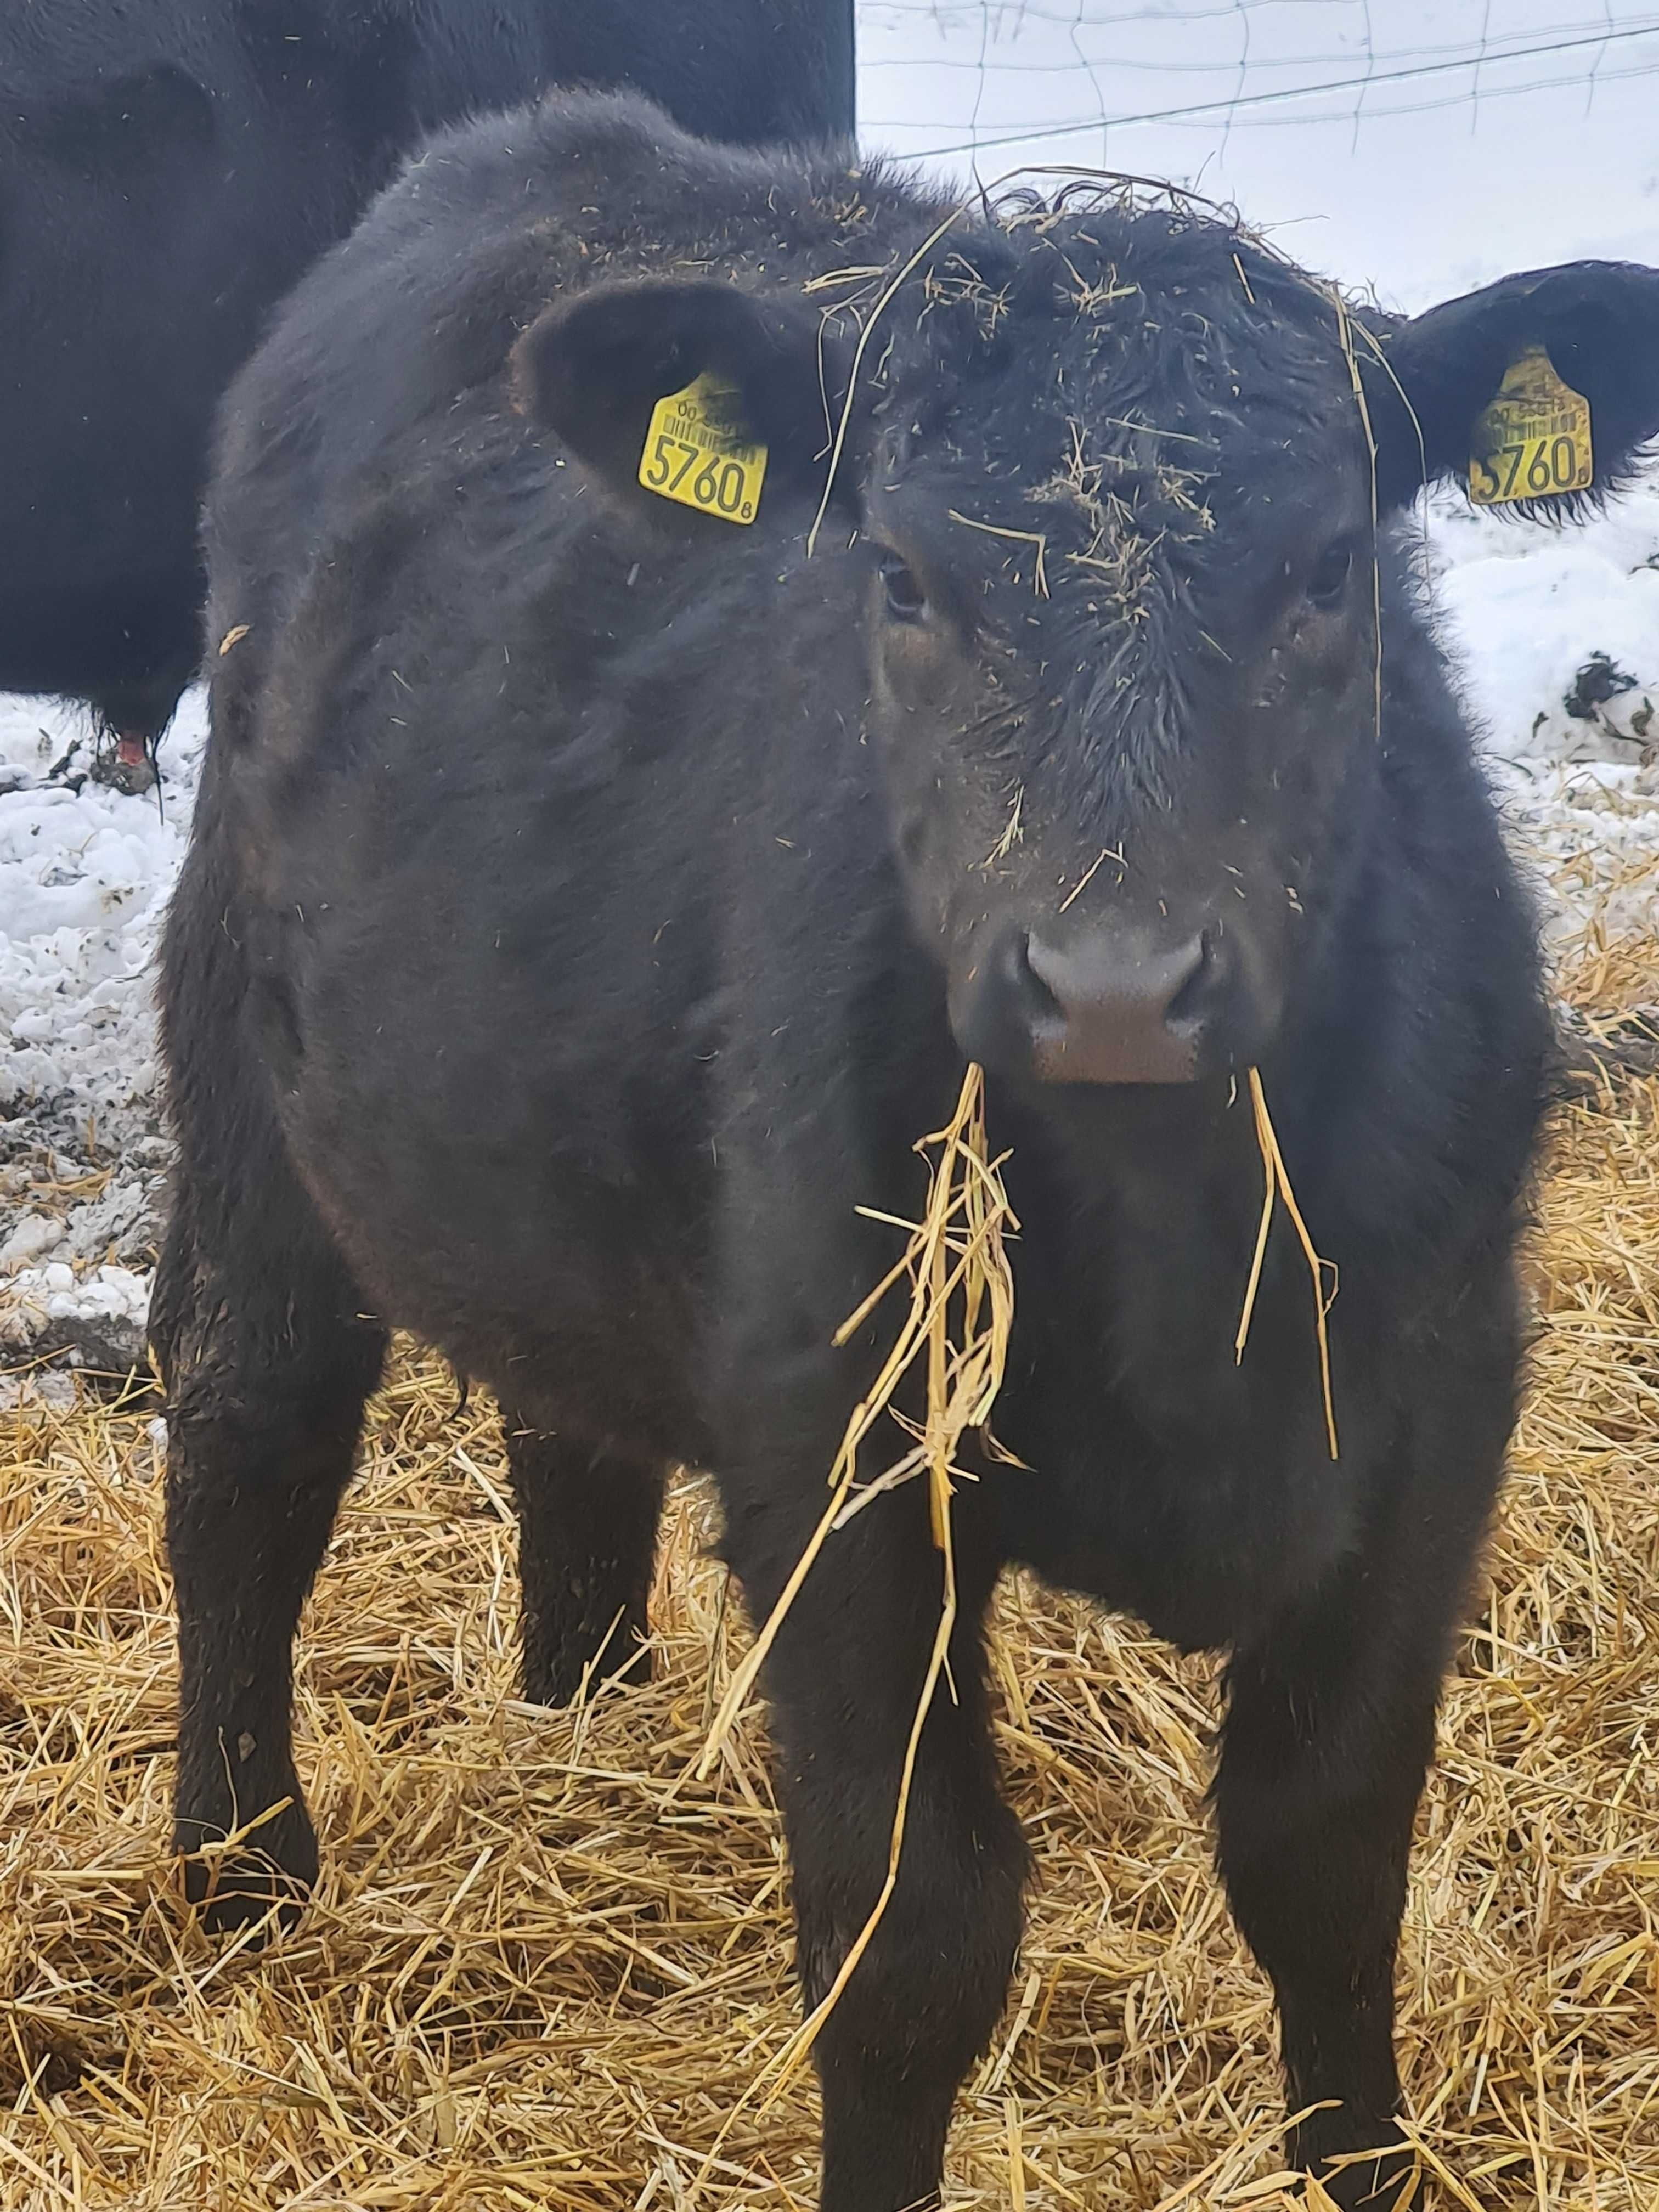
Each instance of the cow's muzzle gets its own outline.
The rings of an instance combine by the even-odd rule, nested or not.
[[[1159,941],[1135,929],[1094,930],[1062,945],[1048,942],[1039,933],[1009,926],[986,948],[963,995],[957,1025],[963,1049],[988,1066],[1044,1082],[1104,1085],[1184,1083],[1226,1063],[1236,979],[1231,948],[1218,933],[1206,929],[1182,942]]]

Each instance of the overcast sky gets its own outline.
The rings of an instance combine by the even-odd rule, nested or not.
[[[860,124],[864,143],[911,155],[935,155],[957,173],[992,181],[1023,161],[1097,164],[1183,181],[1238,207],[1303,263],[1354,284],[1374,283],[1386,303],[1414,308],[1511,270],[1588,254],[1659,261],[1659,0],[860,0]]]

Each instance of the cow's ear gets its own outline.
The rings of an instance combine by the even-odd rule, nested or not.
[[[1486,412],[1517,364],[1527,362],[1510,392],[1524,391],[1528,375],[1544,379],[1529,420],[1544,421],[1555,386],[1536,361],[1540,350],[1555,380],[1587,403],[1594,473],[1589,483],[1566,477],[1567,446],[1542,459],[1528,454],[1532,485],[1519,473],[1506,489],[1537,494],[1547,474],[1551,491],[1513,504],[1507,511],[1545,516],[1562,511],[1561,490],[1578,498],[1616,486],[1659,431],[1659,270],[1631,264],[1586,261],[1510,276],[1409,319],[1376,322],[1354,333],[1378,457],[1379,503],[1396,507],[1425,482],[1452,475],[1468,482],[1472,458],[1486,449],[1492,419]],[[1557,401],[1550,418],[1564,427],[1571,403]],[[1493,478],[1483,472],[1474,489],[1493,497]],[[1510,467],[1504,463],[1496,485],[1500,495]],[[1507,411],[1499,418],[1513,425],[1522,417]]]
[[[766,452],[760,511],[776,510],[787,493],[822,493],[849,367],[845,344],[824,316],[796,295],[755,295],[724,283],[645,280],[602,284],[548,308],[516,343],[513,359],[514,391],[520,409],[553,432],[623,501],[638,503],[661,522],[699,520],[641,484],[641,470],[652,473],[647,434],[659,402],[705,377],[718,389],[721,427]]]

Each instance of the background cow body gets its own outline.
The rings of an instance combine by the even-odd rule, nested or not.
[[[640,84],[705,135],[748,143],[850,135],[853,125],[853,0],[150,0],[135,9],[94,0],[37,0],[0,21],[0,688],[88,698],[114,731],[149,738],[163,726],[201,657],[197,520],[214,407],[275,302],[319,253],[339,238],[422,134],[462,114],[508,104],[552,82]]]
[[[1023,1847],[994,1785],[977,1631],[995,1575],[1014,1559],[1233,1659],[1217,1802],[1221,1863],[1238,1920],[1277,1985],[1303,2161],[1374,2147],[1392,2124],[1392,1960],[1442,1664],[1513,1415],[1512,1246],[1546,1038],[1528,916],[1395,538],[1370,522],[1458,463],[1515,347],[1545,341],[1596,409],[1604,476],[1659,423],[1648,376],[1659,279],[1592,266],[1509,283],[1376,336],[1363,360],[1375,477],[1333,297],[1219,223],[1103,206],[969,217],[878,168],[716,154],[626,100],[560,103],[447,139],[303,288],[228,402],[208,536],[220,661],[197,836],[169,929],[164,1014],[184,1168],[153,1323],[169,1391],[169,1533],[181,1611],[180,1847],[193,1850],[288,1797],[258,1842],[298,1884],[317,1863],[288,1747],[289,1650],[392,1322],[420,1330],[502,1396],[520,1517],[529,1689],[560,1698],[641,1626],[665,1466],[710,1465],[750,1606],[768,1610],[823,1509],[825,1475],[880,1337],[833,1352],[830,1335],[894,1256],[860,1204],[914,1217],[916,1138],[945,1115],[972,1037],[1021,1221],[1014,1346],[996,1429],[1027,1468],[983,1463],[957,1503],[963,1607],[952,1680],[923,1735],[897,1890],[819,2043],[830,2212],[889,2212],[933,2197],[955,2085],[994,2026],[1018,1934]],[[941,1578],[916,1485],[860,1512],[807,1577],[768,1668],[805,1989],[822,1995],[876,1894]],[[744,531],[652,501],[635,482],[651,402],[706,370],[732,385],[769,462],[759,521]],[[1306,1268],[1275,1233],[1243,1364],[1232,1349],[1262,1192],[1243,1070],[1259,1061],[1303,1209],[1342,1282],[1331,1321],[1341,1457],[1328,1458]],[[816,550],[806,544],[859,326],[823,305],[910,268],[872,337]],[[216,1905],[234,1916],[270,1889],[233,1857]],[[1370,2159],[1329,2177],[1345,2205],[1382,2179]],[[1117,1080],[1127,1040],[1170,1081]]]

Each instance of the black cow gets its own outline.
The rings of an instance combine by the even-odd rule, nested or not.
[[[339,239],[422,133],[467,113],[518,101],[552,82],[634,83],[662,100],[686,127],[740,143],[851,136],[854,116],[852,0],[32,0],[0,21],[0,689],[85,698],[132,757],[162,729],[200,659],[198,505],[207,471],[212,411],[277,299],[324,249]]]
[[[417,1330],[501,1395],[521,1529],[526,1689],[556,1702],[641,1632],[665,1468],[683,1460],[715,1471],[727,1554],[757,1613],[769,1611],[822,1510],[836,1444],[887,1340],[879,1315],[845,1351],[831,1334],[895,1257],[894,1231],[856,1209],[915,1218],[921,1134],[940,1125],[974,1055],[1022,1230],[1010,1368],[988,1446],[955,1507],[962,1606],[951,1680],[923,1732],[896,1893],[818,2042],[829,2212],[883,2212],[933,2201],[954,2089],[994,2026],[1019,1933],[1024,1848],[998,1790],[979,1650],[984,1602],[1011,1560],[1231,1660],[1216,1802],[1220,1865],[1240,1925],[1277,1986],[1299,2162],[1388,2145],[1397,2102],[1390,1973],[1440,1677],[1511,1426],[1517,1356],[1512,1254],[1547,1043],[1530,915],[1415,593],[1397,517],[1423,478],[1460,471],[1510,361],[1536,343],[1592,406],[1600,487],[1659,426],[1659,275],[1595,263],[1509,280],[1408,322],[1348,316],[1333,294],[1219,219],[1092,197],[961,209],[881,164],[710,149],[637,100],[562,99],[447,139],[305,283],[228,400],[208,531],[216,661],[206,781],[165,949],[164,1030],[183,1169],[152,1318],[169,1393],[168,1535],[179,1602],[182,1690],[176,1844],[190,1855],[286,1801],[241,1850],[195,1856],[189,1878],[230,1919],[313,1879],[318,1851],[289,1757],[289,1647],[394,1322]],[[827,1542],[766,1669],[807,1998],[822,1996],[875,1899],[942,1583],[921,1485],[885,1493]],[[750,526],[660,498],[653,404],[708,372],[769,463]],[[1256,1067],[1312,1237],[1341,1273],[1329,1328],[1340,1457],[1328,1457],[1308,1268],[1283,1221],[1272,1237],[1243,1362],[1233,1349],[1264,1188],[1246,1076]],[[1399,2177],[1399,2146],[1330,2175],[1345,2206]]]

